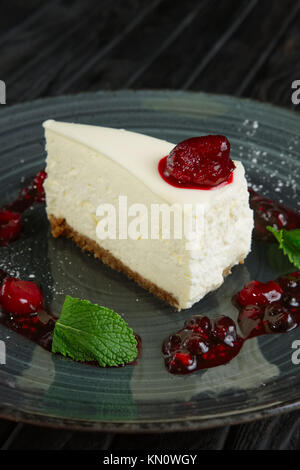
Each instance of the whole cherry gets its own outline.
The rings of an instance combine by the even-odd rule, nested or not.
[[[187,320],[186,320],[184,325],[186,329],[191,330],[201,335],[206,338],[207,338],[211,329],[211,323],[210,319],[206,316],[202,315],[194,315]]]
[[[167,158],[165,170],[165,176],[172,176],[178,183],[212,187],[217,186],[227,181],[235,167],[234,163],[230,157],[230,144],[227,138],[221,135],[206,135],[208,136],[196,137],[185,140],[176,145]]]
[[[237,298],[238,302],[240,306],[255,305],[267,305],[270,303],[280,300],[283,293],[281,286],[276,281],[270,281],[266,283],[262,283],[257,281],[251,281],[238,293]]]
[[[278,302],[267,306],[265,310],[264,321],[265,326],[268,333],[269,329],[274,332],[285,332],[290,330],[294,328],[297,324],[294,319],[292,313],[285,306]]]
[[[231,318],[227,316],[219,316],[214,319],[212,333],[215,338],[229,345],[229,346],[233,346],[237,338],[237,334],[235,322]]]
[[[3,282],[0,291],[0,304],[3,310],[14,315],[28,315],[41,310],[43,305],[43,296],[41,290],[34,282],[21,280],[16,278],[6,277]]]
[[[188,373],[195,369],[197,364],[196,359],[189,351],[185,350],[182,350],[178,351],[171,357],[167,363],[167,367],[170,372],[173,373],[187,374]]]

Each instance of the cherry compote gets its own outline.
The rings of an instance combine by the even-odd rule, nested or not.
[[[159,173],[166,182],[174,186],[183,188],[204,189],[212,189],[231,182],[233,177],[233,172],[235,165],[230,156],[230,144],[227,138],[222,135],[206,135],[208,136],[195,137],[185,140],[176,145],[169,155],[160,160],[158,167]]]
[[[208,317],[200,315],[195,315],[186,321],[183,329],[172,335],[163,342],[163,352],[165,359],[165,364],[168,371],[177,374],[186,374],[196,370],[209,368],[224,364],[228,362],[239,353],[243,343],[243,339],[238,336],[235,323],[232,319],[226,316],[220,316],[211,321]]]
[[[286,207],[285,205],[262,196],[257,193],[251,188],[249,188],[250,198],[250,206],[254,212],[254,237],[257,239],[269,241],[274,239],[273,235],[267,230],[266,226],[271,226],[277,230],[285,229],[286,230],[290,230],[300,228],[300,215],[296,212]]]
[[[232,302],[239,311],[237,324],[241,333],[238,335],[236,323],[229,316],[220,316],[212,320],[202,315],[195,315],[186,321],[183,328],[170,336],[164,341],[162,349],[167,370],[175,374],[187,374],[196,370],[214,367],[227,363],[237,356],[246,340],[262,335],[287,332],[299,326],[300,322],[300,272],[295,272],[280,277],[276,280],[264,283],[256,281],[252,281],[233,297]]]
[[[37,203],[41,203],[45,201],[45,194],[43,186],[44,181],[47,175],[45,171],[40,171],[35,177],[31,183],[23,189],[17,199],[13,202],[5,206],[0,212],[0,245],[4,246],[17,239],[20,235],[22,227],[21,220],[21,214],[30,207]]]

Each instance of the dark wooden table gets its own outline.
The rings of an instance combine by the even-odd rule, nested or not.
[[[7,106],[41,97],[103,89],[188,89],[250,97],[300,111],[291,101],[291,83],[300,77],[300,1],[292,0],[129,0],[51,0],[42,2],[38,0],[7,0],[0,2],[0,79],[5,81],[7,86]],[[5,449],[146,449],[150,450],[181,449],[300,449],[300,411],[261,421],[206,431],[165,435],[137,436],[96,433],[80,433],[61,430],[42,429],[37,427],[0,420],[0,448]]]

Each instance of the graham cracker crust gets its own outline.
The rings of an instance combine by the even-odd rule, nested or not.
[[[104,249],[96,242],[82,235],[69,226],[63,218],[57,218],[50,214],[49,219],[51,226],[51,230],[53,237],[57,238],[61,236],[64,236],[73,240],[77,246],[79,246],[82,250],[90,252],[94,254],[94,257],[99,259],[114,270],[125,273],[129,278],[133,280],[145,289],[149,291],[178,310],[180,310],[177,299],[172,295],[151,282],[132,270],[119,260],[112,255],[109,251]]]

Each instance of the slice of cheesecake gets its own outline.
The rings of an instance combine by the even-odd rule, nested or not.
[[[177,187],[168,183],[161,175],[158,169],[159,162],[173,150],[174,144],[148,136],[124,130],[77,124],[66,123],[49,120],[44,123],[47,155],[47,178],[45,185],[47,212],[54,237],[67,236],[83,249],[93,252],[95,256],[116,270],[122,271],[139,284],[178,309],[189,308],[209,292],[219,287],[232,266],[242,262],[250,250],[253,225],[253,216],[248,204],[249,199],[243,165],[235,160],[229,184],[221,184],[210,190],[188,187]],[[133,220],[133,211],[126,222],[117,220],[117,235],[113,237],[99,237],[99,224],[103,218],[103,212],[97,210],[98,206],[119,208],[120,196],[126,199],[127,208],[147,207],[147,224],[152,222],[147,240],[144,236],[127,236],[123,226]],[[166,237],[165,228],[160,226],[153,227],[153,221],[150,217],[153,205],[157,208],[172,206],[186,228],[185,236],[175,238],[172,234]],[[195,228],[195,220],[201,212],[201,233],[191,240],[190,234]],[[194,208],[201,208],[200,212]]]

